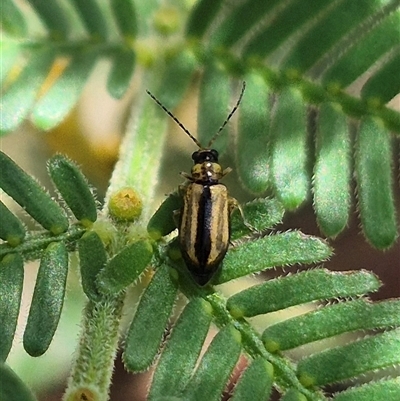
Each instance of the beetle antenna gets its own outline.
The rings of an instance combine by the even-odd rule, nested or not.
[[[200,143],[189,131],[164,105],[148,90],[146,90],[147,94],[167,113],[178,125],[195,143],[200,149],[204,149],[203,148]]]
[[[231,118],[238,108],[240,104],[245,90],[246,84],[246,83],[247,82],[243,81],[241,92],[235,106],[234,107],[230,113],[227,118],[217,132],[211,139],[207,146],[207,148],[210,148],[212,144],[216,139],[227,124]]]

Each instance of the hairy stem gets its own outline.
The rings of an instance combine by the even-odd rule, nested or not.
[[[120,158],[114,170],[106,196],[103,212],[104,218],[108,219],[108,202],[114,193],[126,187],[132,187],[141,199],[143,204],[143,211],[141,217],[133,224],[141,228],[147,223],[151,209],[151,203],[157,182],[157,175],[160,164],[167,127],[166,117],[146,94],[144,86],[133,105],[132,116],[120,148]],[[118,344],[121,315],[125,293],[106,296],[96,303],[89,301],[84,311],[81,339],[65,396],[63,401],[107,401],[114,361]],[[109,250],[109,257],[115,256],[126,244],[127,239],[123,234],[127,228],[127,222],[116,223],[118,235]],[[152,82],[152,79],[142,79],[142,82]]]
[[[113,297],[107,297],[96,303],[89,301],[85,307],[82,326],[82,332],[76,359],[72,371],[64,398],[65,401],[105,401],[108,399],[109,387],[111,379],[118,342],[119,326],[125,293]]]

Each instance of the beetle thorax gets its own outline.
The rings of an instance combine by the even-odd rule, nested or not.
[[[218,162],[218,152],[214,149],[200,149],[192,154],[192,160],[194,161],[194,165],[191,171],[191,176],[192,180],[197,182],[212,183],[216,183],[222,178],[223,174],[222,168]]]
[[[198,163],[192,167],[191,174],[194,181],[209,182],[217,182],[223,177],[222,171],[222,167],[217,163],[206,161],[208,162]]]

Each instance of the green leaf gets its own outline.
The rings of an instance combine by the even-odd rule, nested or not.
[[[178,291],[177,284],[171,279],[168,265],[162,265],[156,271],[150,283],[141,297],[136,313],[128,331],[125,343],[125,348],[123,356],[124,363],[128,370],[135,372],[143,371],[149,368],[153,361],[160,347],[164,332],[167,326]]]
[[[397,53],[366,81],[362,89],[361,94],[362,98],[366,99],[370,98],[377,99],[383,104],[395,97],[400,91],[400,78],[398,72],[400,65],[400,53]]]
[[[135,53],[131,49],[124,47],[120,47],[122,48],[117,48],[112,52],[111,57],[112,66],[108,77],[107,84],[107,89],[111,96],[117,99],[121,99],[126,92],[129,87],[134,70],[136,59]]]
[[[119,30],[121,35],[127,40],[132,40],[136,37],[138,28],[137,25],[135,8],[132,0],[111,0],[110,2],[111,8]]]
[[[72,2],[84,25],[89,34],[93,36],[96,40],[97,39],[105,41],[108,36],[107,27],[107,23],[104,17],[104,14],[96,0],[87,0],[83,1],[77,0],[73,0]]]
[[[241,334],[231,325],[227,325],[218,332],[204,354],[197,369],[188,384],[183,394],[184,399],[189,401],[200,401],[204,400],[213,401],[220,401],[222,393],[233,370],[239,358],[241,350]]]
[[[69,22],[67,19],[66,13],[60,5],[58,0],[54,0],[50,2],[44,2],[40,0],[27,0],[36,12],[48,30],[51,37],[57,40],[61,40],[66,39],[69,34],[70,29]]]
[[[294,45],[282,66],[284,68],[294,68],[298,71],[305,72],[311,67],[340,39],[346,34],[350,34],[351,31],[357,32],[357,25],[364,22],[373,15],[382,3],[380,0],[363,0],[362,6],[357,2],[339,2],[328,5],[325,13],[321,15],[316,24],[304,34],[300,40]],[[309,43],[313,43],[312,47]]]
[[[157,91],[157,96],[163,105],[168,109],[172,109],[178,105],[187,90],[193,76],[195,69],[198,65],[195,55],[191,49],[184,49],[173,55],[170,59],[167,59],[167,64],[165,70],[163,71]]]
[[[392,184],[393,186],[393,181],[391,160],[392,156],[392,150],[390,134],[384,127],[381,122],[371,117],[367,117],[362,119],[356,140],[356,166],[355,164],[358,196],[358,203],[363,231],[367,239],[376,247],[380,249],[384,249],[390,247],[397,237],[397,224],[396,220]]]
[[[338,60],[327,68],[323,74],[323,84],[333,83],[338,84],[344,88],[353,82],[382,56],[389,51],[398,40],[400,33],[400,12],[395,12],[387,17],[380,23],[376,25],[367,35],[363,40],[356,43],[351,47],[349,47],[347,52],[343,52]],[[394,76],[390,79],[386,79],[386,82],[391,80]]]
[[[200,88],[198,111],[198,138],[203,147],[208,147],[208,143],[225,121],[229,113],[230,91],[230,78],[226,71],[221,70],[218,66],[208,65],[205,70],[201,81]],[[217,149],[219,153],[223,153],[226,148],[229,139],[227,133],[222,133],[213,144],[213,148]]]
[[[0,201],[0,238],[5,240],[12,246],[17,246],[22,242],[26,235],[26,231],[23,225],[19,219]]]
[[[24,349],[32,356],[39,356],[46,352],[52,340],[58,325],[64,301],[66,282],[68,270],[68,253],[65,244],[61,242],[57,243],[54,242],[48,246],[43,255],[41,260],[27,323],[23,338]]]
[[[257,357],[243,373],[235,387],[234,393],[231,399],[233,401],[245,401],[264,400],[268,400],[272,389],[274,374],[273,365],[261,357]]]
[[[48,162],[48,171],[53,181],[61,195],[77,219],[86,225],[97,220],[97,211],[95,199],[88,184],[86,179],[77,165],[63,155],[54,155]]]
[[[24,273],[23,260],[19,254],[12,255],[6,255],[0,262],[0,342],[0,364],[5,361],[11,348],[17,325],[23,287]],[[1,375],[2,380],[0,382],[4,379]]]
[[[195,37],[199,38],[204,35],[205,32],[209,26],[222,5],[222,0],[199,0],[195,5],[190,14],[186,30],[186,35],[189,37]]]
[[[35,180],[27,174],[4,153],[0,151],[0,170],[2,173],[0,176],[0,187],[18,203],[29,214],[46,229],[56,235],[66,231],[68,228],[69,223],[63,211]]]
[[[289,389],[280,399],[280,401],[308,401],[306,397],[295,389]]]
[[[214,284],[220,284],[236,278],[261,271],[269,268],[297,263],[311,263],[326,260],[331,255],[332,251],[328,244],[321,240],[315,237],[305,235],[299,232],[288,232],[264,237],[250,242],[241,244],[234,248],[230,249],[224,259],[222,268],[216,274],[212,280]]]
[[[250,72],[244,78],[246,85],[246,89],[239,110],[238,129],[236,147],[236,162],[239,178],[245,188],[255,194],[260,194],[266,190],[269,182],[269,156],[268,147],[270,135],[269,124],[269,99],[270,91],[263,77],[259,73]]]
[[[353,387],[341,393],[337,393],[333,399],[335,401],[369,401],[374,400],[397,401],[400,399],[400,377],[396,377],[398,378],[387,379],[373,382],[356,387]]]
[[[322,8],[327,6],[326,0],[302,0],[285,3],[283,7],[276,10],[272,9],[268,20],[264,29],[260,29],[260,32],[256,34],[254,38],[251,38],[244,48],[244,56],[248,56],[256,54],[264,58],[283,43],[291,35],[302,28],[306,22],[316,17],[320,13]],[[252,6],[249,1],[248,7]],[[261,0],[260,0],[261,3],[267,3]]]
[[[12,84],[2,94],[2,117],[0,123],[0,131],[4,133],[15,129],[20,124],[30,111],[35,101],[39,90],[50,69],[55,57],[54,50],[46,48],[46,50],[38,51],[31,54],[26,66]]]
[[[0,400],[5,401],[37,401],[34,395],[18,376],[6,365],[0,363]]]
[[[27,29],[26,22],[21,12],[15,3],[11,0],[2,0],[0,17],[1,29],[13,36],[25,36],[27,33]],[[3,57],[2,60],[3,63]]]
[[[246,34],[246,32],[252,28],[262,18],[267,16],[270,11],[279,3],[279,0],[264,1],[248,0],[249,1],[237,3],[239,5],[230,12],[224,15],[224,19],[210,38],[210,44],[212,47],[216,47],[220,46],[229,47],[233,45]]]
[[[303,359],[298,364],[297,373],[303,383],[319,386],[337,382],[356,377],[378,369],[388,368],[400,363],[400,329],[396,329],[359,340],[349,344],[324,351]]]
[[[234,316],[239,317],[245,316],[248,317],[259,315],[318,300],[324,300],[332,298],[354,296],[377,290],[380,286],[380,283],[376,276],[371,273],[364,271],[340,273],[338,272],[333,273],[323,269],[315,269],[306,271],[272,280],[256,285],[230,297],[227,302],[227,308]]]
[[[252,227],[258,230],[262,231],[272,227],[281,222],[284,214],[284,209],[281,203],[275,198],[259,198],[247,203],[242,206],[246,222]],[[233,212],[231,219],[231,240],[235,240],[249,234],[249,228],[245,226],[243,219],[238,209]]]
[[[73,56],[68,66],[63,73],[48,91],[37,103],[34,108],[32,115],[33,122],[42,129],[51,129],[62,121],[76,103],[85,85],[97,59],[98,51],[88,51]]]
[[[358,300],[351,302],[343,302],[322,308],[268,327],[263,333],[262,337],[264,344],[276,344],[281,351],[294,348],[301,345],[327,338],[347,332],[359,330],[386,329],[393,327],[400,326],[400,301],[391,301],[376,303],[370,303],[363,300]]]
[[[101,297],[96,284],[96,280],[99,273],[104,267],[107,261],[107,255],[102,241],[97,233],[93,231],[86,232],[79,240],[78,247],[82,286],[83,290],[89,299],[94,302],[98,301]]]
[[[307,169],[307,132],[306,107],[300,91],[288,88],[283,90],[278,96],[274,108],[271,119],[271,169],[272,179],[277,197],[287,209],[291,210],[300,206],[306,199],[308,195],[310,183],[309,173]]]
[[[149,264],[153,253],[153,250],[148,240],[140,240],[128,245],[107,262],[105,267],[97,277],[97,283],[100,291],[105,294],[110,293],[116,294],[124,289],[129,285],[135,281]]]
[[[175,192],[168,196],[155,213],[151,218],[147,226],[147,230],[149,234],[153,239],[157,240],[166,235],[170,233],[177,228],[176,223],[174,219],[174,211],[180,210],[183,205],[183,201],[182,196]]]
[[[345,227],[348,221],[351,198],[350,190],[351,170],[350,160],[351,148],[347,118],[337,104],[325,103],[321,105],[317,122],[316,145],[316,160],[314,170],[314,207],[316,212],[318,224],[325,235],[334,237],[340,233]]]
[[[174,327],[162,353],[154,374],[153,380],[148,397],[149,401],[156,400],[162,397],[173,396],[178,397],[184,389],[189,381],[209,329],[212,317],[210,304],[203,300],[198,298],[191,301],[184,309]]]

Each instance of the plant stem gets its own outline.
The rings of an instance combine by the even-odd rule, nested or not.
[[[89,301],[85,307],[82,328],[82,332],[76,360],[75,361],[69,381],[67,391],[64,396],[64,401],[105,401],[108,399],[109,387],[111,379],[118,342],[118,331],[125,294],[124,292],[116,297],[106,297],[99,302]]]
[[[133,106],[132,116],[120,148],[120,158],[113,172],[105,200],[103,212],[104,218],[108,220],[108,201],[115,192],[126,187],[132,187],[141,198],[143,205],[143,211],[141,217],[134,224],[140,227],[147,223],[150,216],[152,200],[157,182],[157,178],[167,130],[167,122],[166,115],[160,111],[157,105],[146,95],[144,86],[140,91],[136,101]],[[119,337],[119,329],[121,314],[125,296],[125,292],[106,296],[96,303],[89,301],[84,311],[81,338],[80,342],[65,396],[63,401],[107,401],[113,368]],[[110,258],[120,251],[126,244],[126,238],[122,234],[126,228],[126,223],[121,223],[120,227],[115,223],[119,233],[109,251]],[[151,81],[142,77],[142,83]]]
[[[140,90],[137,100],[133,105],[132,116],[128,124],[126,134],[120,146],[120,158],[113,172],[108,190],[105,199],[105,205],[107,205],[110,196],[118,190],[124,187],[132,187],[142,199],[143,204],[142,221],[147,222],[150,216],[151,210],[151,201],[153,198],[157,182],[158,176],[167,129],[167,117],[146,93],[144,85]],[[150,79],[142,79],[142,82],[151,82]]]

